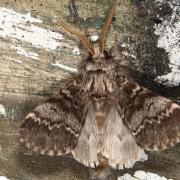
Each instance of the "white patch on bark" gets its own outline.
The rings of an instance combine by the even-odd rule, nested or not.
[[[118,180],[174,180],[172,179],[167,179],[167,178],[163,176],[159,176],[158,174],[147,172],[139,170],[135,172],[133,176],[131,176],[131,175],[127,173],[122,176],[118,177]]]
[[[99,38],[99,37],[96,33],[94,36],[93,34],[90,38],[90,39],[92,42],[96,42]]]
[[[18,64],[22,64],[22,60],[14,59],[11,60]]]
[[[154,2],[161,3],[165,3],[166,0],[157,0]]]
[[[0,180],[11,180],[9,179],[8,178],[4,176],[0,176]]]
[[[179,7],[180,3],[178,0],[174,0],[170,2],[169,3],[169,4],[172,9],[172,14],[170,17],[166,17],[166,18],[161,24],[155,25],[155,34],[159,36],[157,47],[164,48],[167,53],[168,53],[170,62],[169,67],[171,68],[171,72],[165,75],[159,76],[155,80],[161,83],[170,86],[178,86],[180,83],[180,5]],[[159,3],[163,3],[166,1],[156,1]]]
[[[72,52],[73,52],[74,55],[80,55],[80,51],[78,47],[75,47]]]
[[[51,50],[55,50],[59,47],[61,46],[61,42],[59,41],[63,39],[63,38],[61,34],[47,30],[43,28],[38,27],[37,24],[39,24],[43,23],[43,21],[37,18],[32,17],[30,13],[24,14],[15,11],[4,7],[0,7],[0,37],[6,38],[10,38],[13,42],[14,39],[22,40],[21,41],[29,43],[33,46],[37,48],[43,48]],[[32,24],[36,22],[36,25]]]
[[[1,103],[0,105],[0,115],[6,116],[6,113],[5,108]]]
[[[37,53],[29,51],[28,53],[25,49],[24,49],[21,47],[19,47],[11,46],[12,49],[16,49],[17,50],[17,54],[28,57],[29,58],[36,60],[40,59],[39,58],[38,56],[39,56]]]
[[[65,70],[70,72],[77,73],[77,69],[66,65],[61,64],[59,61],[54,62],[56,63],[51,63],[52,66],[58,67]]]
[[[122,176],[118,177],[118,179],[116,180],[138,180],[138,179],[134,177],[127,173]]]

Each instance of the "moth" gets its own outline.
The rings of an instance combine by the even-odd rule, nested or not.
[[[26,117],[19,130],[20,137],[20,141],[35,152],[52,156],[59,156],[71,153],[75,159],[86,166],[93,168],[100,166],[105,161],[111,167],[119,169],[132,167],[135,162],[139,159],[143,149],[152,150],[161,150],[174,145],[180,141],[180,106],[168,99],[157,94],[134,82],[126,71],[128,64],[119,51],[117,46],[113,46],[109,51],[105,50],[105,39],[115,11],[115,6],[113,6],[103,25],[99,38],[98,47],[94,47],[87,36],[80,33],[70,28],[63,23],[62,26],[68,31],[79,38],[81,42],[81,48],[82,62],[79,68],[77,75],[58,91],[54,96],[50,98],[43,104],[38,106],[30,113]]]

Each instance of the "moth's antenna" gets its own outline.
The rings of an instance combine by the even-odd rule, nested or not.
[[[116,6],[118,5],[113,5],[113,6],[110,12],[106,18],[105,22],[101,31],[99,41],[99,50],[100,54],[103,54],[104,49],[105,39],[106,35],[112,20],[113,16],[115,12]]]
[[[73,30],[62,22],[61,21],[61,25],[69,32],[76,36],[80,39],[82,43],[92,55],[96,55],[95,54],[94,48],[87,37],[74,30]]]

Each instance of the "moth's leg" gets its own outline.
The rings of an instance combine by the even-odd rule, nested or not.
[[[80,41],[78,45],[80,52],[80,53],[82,60],[84,60],[88,59],[89,56],[89,52],[87,51],[85,46],[84,45],[83,41]],[[88,24],[88,19],[86,18],[84,18],[84,23],[83,21],[84,25],[84,35],[83,33],[84,36],[87,40],[92,46],[93,47],[92,43],[91,42],[89,31]]]
[[[83,21],[84,31],[84,35],[87,39],[90,43],[91,41],[89,32],[88,23],[88,18],[84,18]],[[83,42],[81,41],[80,40],[79,47],[83,47]]]
[[[90,40],[89,30],[88,25],[88,19],[86,18],[84,18],[84,26],[85,36],[88,37],[86,38]]]

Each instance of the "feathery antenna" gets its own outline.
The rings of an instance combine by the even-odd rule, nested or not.
[[[93,56],[95,55],[94,47],[92,45],[87,37],[72,29],[66,25],[65,24],[64,22],[61,22],[61,24],[66,30],[74,35],[80,39],[82,43]]]
[[[101,31],[99,41],[99,51],[102,55],[103,54],[105,42],[105,38],[108,30],[110,26],[114,13],[115,13],[116,5],[113,5],[113,6],[110,12],[106,18],[105,22]]]

